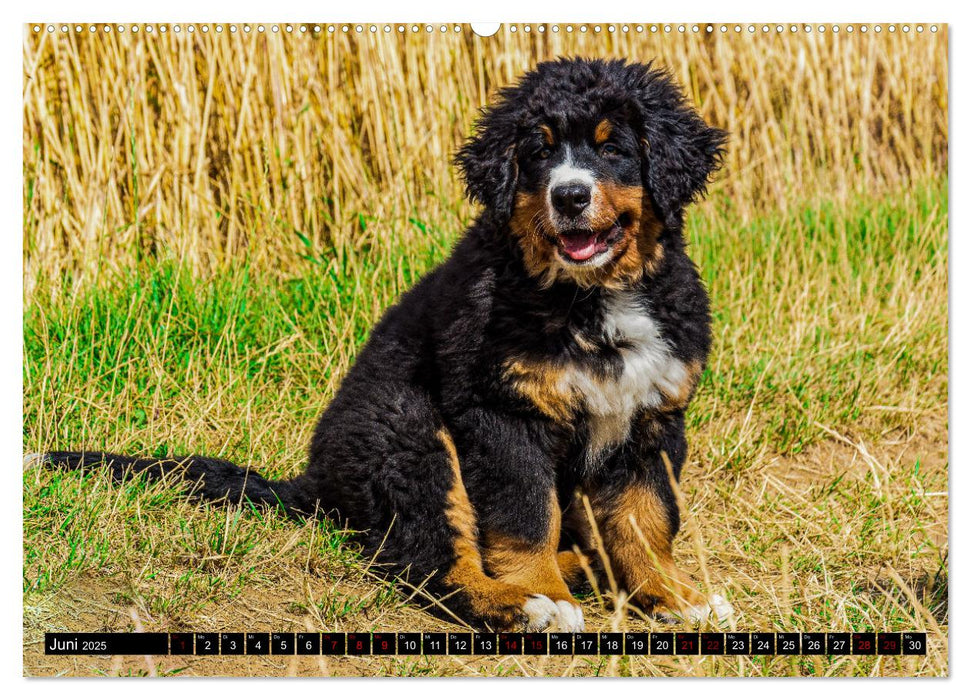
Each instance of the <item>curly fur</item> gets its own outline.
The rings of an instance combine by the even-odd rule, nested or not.
[[[581,492],[589,497],[619,581],[644,610],[698,605],[698,593],[671,560],[671,541],[678,529],[678,512],[665,461],[678,476],[686,453],[684,413],[702,371],[710,345],[708,301],[681,234],[683,209],[703,191],[720,158],[725,133],[705,125],[667,74],[648,65],[618,61],[567,59],[542,64],[500,92],[456,157],[470,196],[484,208],[444,263],[428,274],[385,313],[317,425],[304,474],[285,482],[267,481],[250,469],[206,457],[149,459],[90,452],[48,452],[48,464],[87,470],[106,463],[118,480],[139,471],[154,479],[174,471],[195,485],[194,496],[280,506],[296,517],[322,512],[353,527],[367,554],[391,575],[418,585],[471,624],[494,629],[539,629],[549,625],[582,630],[582,613],[563,580],[590,544],[576,500]],[[578,214],[580,234],[557,223],[563,217],[550,209],[552,161],[570,164],[582,157],[601,200],[597,215]],[[598,246],[606,263],[574,265],[563,253],[573,247]],[[525,201],[536,210],[520,225],[512,222]]]
[[[627,110],[643,141],[644,155],[643,177],[663,222],[673,228],[680,227],[683,208],[704,192],[710,176],[720,165],[727,134],[707,125],[686,101],[680,89],[668,73],[649,64],[627,63],[621,60],[576,60],[564,58],[538,66],[515,85],[500,89],[496,103],[484,111],[473,136],[460,150],[455,161],[464,174],[468,196],[494,214],[497,226],[506,223],[511,215],[516,183],[515,153],[517,141],[550,114],[563,121],[591,121],[597,115],[617,110]]]

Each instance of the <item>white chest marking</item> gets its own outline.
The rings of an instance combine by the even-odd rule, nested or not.
[[[685,364],[673,356],[670,347],[661,334],[659,326],[647,310],[629,293],[617,293],[607,300],[604,329],[608,343],[618,346],[623,362],[623,370],[619,376],[604,379],[580,366],[568,366],[562,377],[562,389],[575,392],[581,397],[590,418],[590,433],[588,445],[588,457],[595,458],[604,448],[624,441],[628,436],[632,417],[638,409],[659,407],[667,396],[677,396],[690,374]]]

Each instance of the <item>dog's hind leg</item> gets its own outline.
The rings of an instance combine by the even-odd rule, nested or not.
[[[524,629],[528,631],[539,631],[555,624],[562,614],[556,603],[528,580],[498,580],[486,575],[478,542],[476,518],[462,479],[458,455],[450,436],[443,430],[438,435],[446,448],[454,477],[453,485],[449,491],[446,517],[454,533],[452,545],[455,557],[453,565],[443,578],[443,582],[456,588],[456,594],[477,618],[493,629]]]
[[[569,591],[560,565],[569,563],[557,552],[560,533],[560,511],[555,492],[550,491],[549,518],[546,535],[537,541],[503,534],[498,529],[485,532],[484,543],[485,570],[502,582],[520,586],[543,596],[555,602],[558,611],[556,625],[562,631],[581,631],[585,628],[582,609]]]
[[[456,446],[431,399],[421,389],[389,383],[360,388],[367,391],[367,412],[359,410],[364,402],[354,395],[340,396],[322,420],[311,451],[311,464],[307,475],[316,492],[328,494],[342,521],[346,521],[364,547],[364,555],[375,564],[374,571],[397,577],[406,593],[418,588],[431,603],[430,612],[479,627],[497,630],[541,630],[556,623],[559,612],[555,603],[540,592],[486,575],[479,546],[479,515],[470,503]]]
[[[467,413],[455,426],[456,442],[460,448],[468,496],[477,513],[482,568],[486,575],[502,583],[524,589],[546,601],[552,601],[557,611],[553,626],[564,632],[583,631],[584,625],[582,609],[570,592],[559,567],[557,555],[561,532],[561,513],[556,490],[556,459],[543,439],[536,439],[544,427],[510,414],[482,409]]]

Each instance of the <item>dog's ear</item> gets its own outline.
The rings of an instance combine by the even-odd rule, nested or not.
[[[664,223],[670,227],[680,226],[684,207],[705,191],[710,176],[721,164],[728,133],[708,125],[685,99],[680,89],[665,72],[647,68],[640,83],[635,108],[642,138],[643,179]]]
[[[483,205],[497,216],[503,224],[509,221],[513,210],[518,177],[518,169],[516,148],[518,122],[508,96],[502,95],[500,101],[496,106],[486,109],[478,121],[473,135],[458,152],[455,161],[462,173],[468,195],[472,200]]]

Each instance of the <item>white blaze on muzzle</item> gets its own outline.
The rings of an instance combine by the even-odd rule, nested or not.
[[[577,167],[573,160],[571,149],[567,145],[564,160],[550,172],[550,177],[546,192],[547,205],[551,216],[558,216],[552,201],[552,193],[556,187],[574,184],[585,185],[591,189],[591,202],[596,201],[595,197],[597,185],[596,178],[591,170]]]

